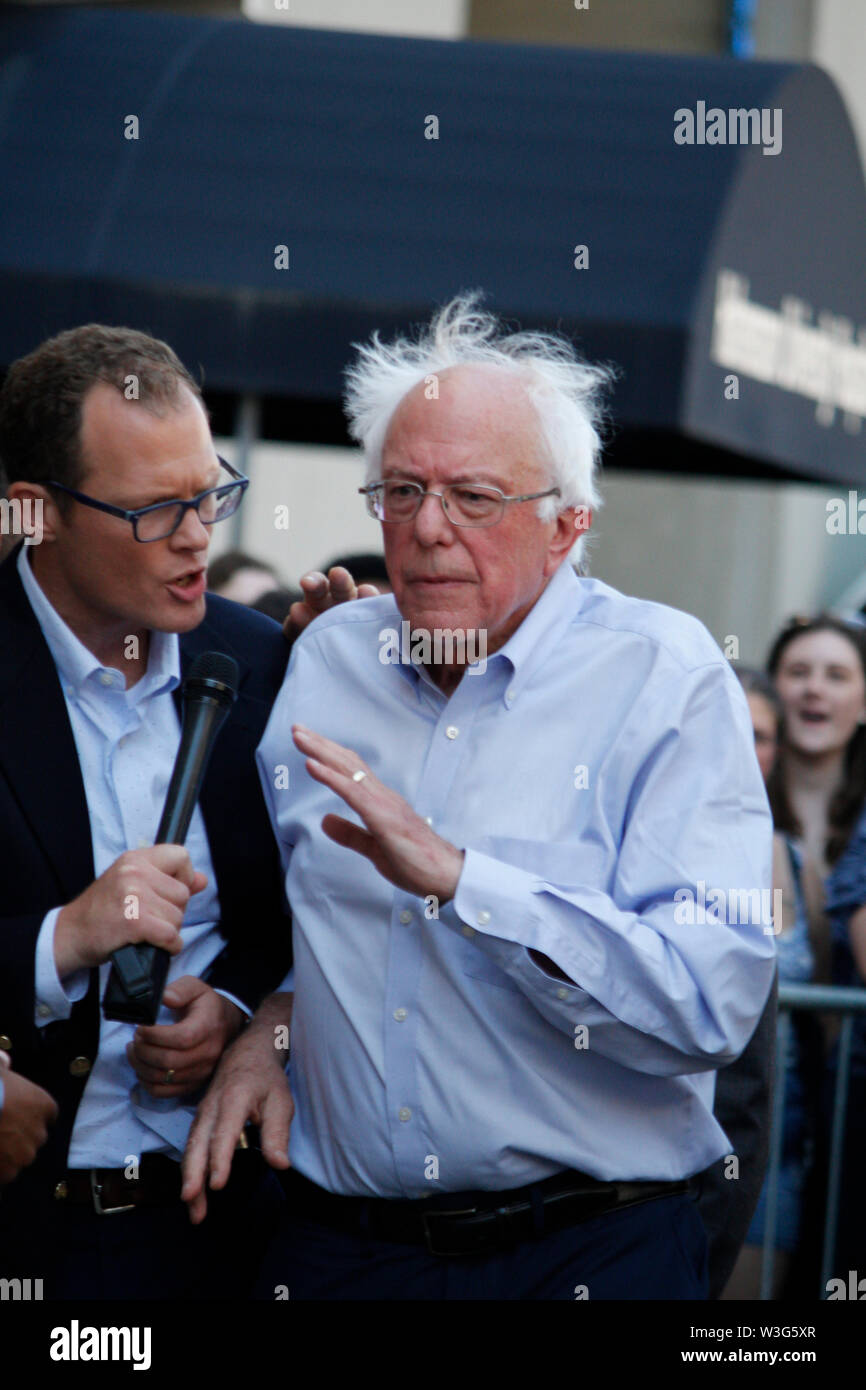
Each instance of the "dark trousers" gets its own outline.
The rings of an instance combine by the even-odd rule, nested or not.
[[[208,1216],[194,1228],[181,1201],[99,1216],[88,1206],[63,1204],[32,1190],[20,1179],[5,1190],[0,1205],[0,1278],[43,1279],[43,1300],[243,1300],[249,1298],[255,1273],[286,1201],[277,1179],[260,1161],[233,1176],[224,1192],[208,1193]]]
[[[287,1207],[262,1266],[254,1297],[260,1300],[595,1300],[706,1300],[708,1287],[705,1231],[694,1200],[687,1194],[676,1194],[606,1214],[485,1257],[437,1257],[423,1247],[364,1238],[309,1221]]]

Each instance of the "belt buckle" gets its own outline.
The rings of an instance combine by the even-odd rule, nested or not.
[[[477,1207],[447,1210],[434,1209],[420,1213],[421,1221],[428,1253],[441,1257],[454,1257],[468,1253],[464,1250],[451,1250],[438,1247],[434,1244],[434,1235],[430,1228],[430,1222],[431,1218],[475,1215],[479,1212]]]
[[[101,1200],[101,1193],[102,1185],[97,1179],[97,1175],[100,1170],[90,1169],[89,1174],[90,1186],[95,1212],[101,1216],[121,1213],[135,1209],[136,1204],[121,1205],[112,1207],[104,1207]]]

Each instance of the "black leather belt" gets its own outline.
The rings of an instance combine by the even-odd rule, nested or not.
[[[143,1155],[136,1176],[126,1176],[130,1169],[68,1169],[54,1186],[54,1198],[65,1204],[91,1206],[98,1215],[109,1215],[132,1210],[142,1206],[166,1206],[180,1201],[182,1179],[180,1163],[162,1155]]]
[[[603,1182],[576,1171],[565,1171],[541,1182],[512,1190],[453,1193],[430,1199],[406,1200],[372,1199],[331,1194],[292,1169],[281,1175],[294,1215],[355,1234],[392,1242],[425,1245],[432,1255],[449,1257],[483,1254],[547,1235],[611,1211],[688,1191],[690,1181],[662,1182]]]

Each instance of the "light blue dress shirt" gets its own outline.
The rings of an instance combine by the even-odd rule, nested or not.
[[[745,699],[728,664],[703,626],[690,615],[621,594],[562,565],[511,639],[446,699],[422,668],[384,662],[385,630],[401,627],[392,595],[341,605],[315,621],[299,639],[257,757],[283,859],[293,919],[295,997],[290,1072],[296,1107],[288,1152],[295,1168],[331,1192],[401,1198],[444,1190],[509,1189],[572,1167],[602,1179],[673,1180],[696,1173],[728,1151],[727,1139],[712,1114],[716,1070],[743,1050],[766,1001],[775,961],[772,928],[726,907],[734,892],[770,889],[772,828]],[[341,799],[309,776],[290,736],[295,721],[352,749],[446,839],[467,852],[455,899],[433,916],[435,905],[392,886],[365,858],[332,842],[320,828],[327,812],[355,818]],[[549,957],[574,984],[553,977],[530,959],[529,947]]]
[[[180,739],[180,723],[171,693],[181,681],[178,635],[151,632],[147,671],[129,690],[119,669],[107,668],[81,643],[49,602],[33,575],[25,546],[16,561],[22,583],[57,667],[81,767],[91,829],[95,877],[100,876],[124,851],[153,845]],[[71,1168],[123,1167],[146,1151],[181,1157],[195,1109],[176,1100],[151,1098],[139,1085],[126,1056],[126,1046],[134,1037],[135,1025],[101,1019],[99,1048],[76,1115],[67,1162]],[[202,816],[196,806],[186,842],[194,867],[208,875],[207,887],[188,901],[182,927],[183,950],[171,960],[167,982],[185,975],[201,976],[226,944],[216,927],[220,914],[215,877]],[[37,941],[35,1021],[38,1027],[70,1016],[72,1004],[86,994],[89,974],[83,970],[59,980],[54,962],[54,931],[61,903],[44,918]],[[180,1015],[163,1005],[156,1022],[176,1023]],[[111,965],[100,966],[100,999],[106,986]]]

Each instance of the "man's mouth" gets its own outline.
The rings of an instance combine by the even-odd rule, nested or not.
[[[173,596],[185,602],[191,602],[199,598],[205,592],[207,583],[205,567],[199,567],[185,572],[172,581],[167,582],[167,587]]]
[[[422,576],[412,577],[408,582],[413,584],[446,585],[471,582],[460,577],[454,576]]]
[[[807,709],[801,709],[798,713],[799,718],[804,722],[815,724],[819,724],[827,722],[831,716],[823,712]]]

